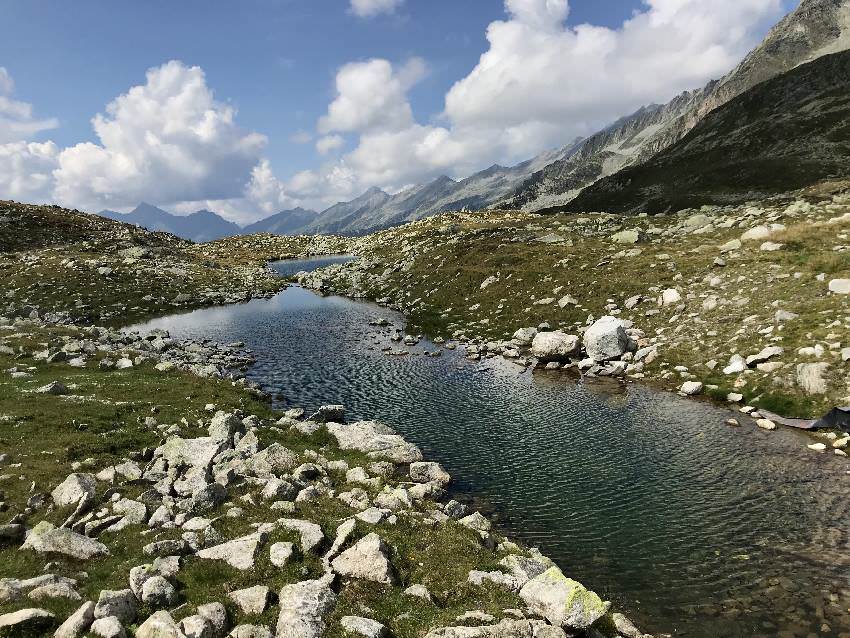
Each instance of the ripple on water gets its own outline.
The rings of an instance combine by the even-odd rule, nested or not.
[[[369,320],[384,315],[400,326],[403,318],[379,307],[291,288],[275,298],[155,320],[144,328],[165,327],[176,337],[202,337],[225,341],[243,340],[260,357],[250,376],[283,395],[290,404],[313,408],[328,402],[344,403],[353,417],[383,419],[422,447],[427,455],[440,460],[457,479],[457,489],[483,498],[503,526],[551,556],[568,572],[631,612],[650,631],[701,637],[787,636],[834,635],[850,631],[847,567],[848,478],[842,460],[807,451],[801,434],[783,429],[773,433],[722,425],[728,414],[716,407],[639,387],[577,382],[566,374],[526,374],[509,362],[467,363],[460,354],[445,351],[442,357],[387,357],[376,344],[387,345],[391,330],[366,326]],[[414,351],[436,347],[425,342]],[[311,266],[302,262],[290,268],[305,269]]]

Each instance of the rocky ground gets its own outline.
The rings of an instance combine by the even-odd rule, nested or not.
[[[387,426],[373,422],[346,423],[343,406],[326,406],[311,416],[298,409],[275,413],[262,390],[243,377],[253,358],[241,345],[175,341],[162,331],[141,335],[117,331],[115,326],[162,312],[272,293],[283,284],[270,276],[264,258],[341,251],[347,240],[260,237],[197,246],[71,211],[6,203],[2,209],[0,259],[9,285],[0,315],[0,513],[0,636],[183,638],[353,636],[539,638],[642,636],[629,621],[535,550],[521,547],[499,534],[485,517],[446,495],[452,477]]]
[[[817,417],[834,406],[850,403],[850,195],[795,200],[774,200],[733,207],[709,207],[663,216],[628,218],[605,214],[539,216],[519,213],[447,214],[359,239],[351,249],[362,258],[349,264],[332,266],[301,277],[303,285],[317,290],[370,299],[405,312],[411,319],[410,329],[464,344],[470,357],[505,356],[524,365],[538,364],[656,382],[687,394],[703,394],[744,406],[745,412],[759,409],[793,417]],[[606,332],[615,343],[611,351],[593,353],[580,347],[591,332]]]

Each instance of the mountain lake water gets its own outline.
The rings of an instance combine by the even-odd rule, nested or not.
[[[348,419],[377,419],[390,425],[452,473],[454,497],[472,499],[509,535],[539,548],[570,575],[610,600],[648,633],[705,638],[850,636],[850,554],[848,550],[848,462],[831,454],[816,454],[805,447],[811,440],[803,433],[783,428],[767,433],[746,422],[740,429],[724,425],[730,410],[635,384],[585,380],[564,372],[532,372],[499,358],[469,361],[460,352],[444,350],[439,358],[421,355],[440,348],[425,340],[413,348],[389,341],[395,328],[369,326],[369,321],[384,318],[401,328],[403,316],[376,305],[333,296],[323,297],[295,286],[271,298],[157,319],[130,329],[166,328],[174,338],[210,339],[222,342],[244,341],[259,359],[247,375],[284,399],[279,406],[301,406],[308,410],[330,403],[345,404]],[[279,262],[273,266],[284,276],[346,260],[340,257]],[[408,356],[387,356],[383,348],[408,351]]]

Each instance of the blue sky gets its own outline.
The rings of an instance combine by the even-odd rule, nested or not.
[[[146,82],[146,71],[177,59],[187,68],[199,67],[217,103],[236,108],[235,125],[267,138],[252,160],[242,156],[234,165],[243,170],[261,156],[274,178],[275,206],[294,202],[318,206],[374,185],[392,189],[445,172],[457,176],[493,163],[515,161],[583,134],[648,101],[660,101],[729,69],[793,1],[789,0],[717,0],[716,13],[729,13],[728,24],[708,13],[705,46],[696,47],[671,23],[666,65],[693,64],[693,73],[664,73],[655,58],[646,62],[658,75],[673,75],[668,81],[635,79],[640,73],[624,72],[625,98],[614,99],[616,82],[600,83],[598,108],[543,96],[538,110],[532,90],[594,93],[594,74],[582,76],[579,69],[564,79],[576,84],[557,87],[559,69],[536,69],[553,76],[551,87],[544,76],[524,90],[521,65],[548,56],[549,65],[583,65],[551,49],[551,34],[563,36],[582,23],[609,28],[615,36],[629,17],[654,10],[639,0],[570,0],[566,23],[546,12],[567,0],[507,0],[516,4],[509,13],[503,0],[363,0],[396,6],[370,17],[356,16],[348,0],[241,0],[237,2],[181,1],[31,0],[0,2],[5,28],[0,47],[0,65],[14,84],[9,98],[32,107],[32,118],[57,120],[25,137],[25,142],[53,142],[57,154],[84,141],[103,144],[90,121],[117,97]],[[341,95],[334,83],[344,65],[384,59],[391,67],[382,80],[399,83],[394,109],[411,109],[405,130],[377,131],[375,126],[329,125],[332,152],[320,155],[315,146],[318,122]],[[368,157],[368,153],[393,153],[428,139],[440,139],[433,151],[453,158],[442,163],[414,162],[395,172]],[[472,79],[445,114],[446,98],[455,83],[473,74],[482,54],[489,51],[507,66],[504,83],[517,85],[518,96],[506,94],[498,69]],[[184,193],[150,191],[155,203],[177,206],[185,195],[185,208],[206,200],[238,199],[212,190],[207,198],[200,185]],[[487,40],[488,24],[509,20],[527,30],[514,57],[507,34],[499,42]],[[127,208],[120,192],[88,191],[78,202],[92,207],[101,201]],[[626,67],[635,54],[628,44],[612,51],[605,73]],[[719,60],[699,58],[709,43],[723,49]],[[706,0],[675,0],[695,12],[705,11]],[[544,55],[525,46],[539,30]],[[79,192],[79,184],[50,192],[53,198]],[[88,158],[85,171],[116,160],[113,153],[108,161]],[[472,121],[492,121],[487,133],[469,128]],[[493,131],[501,132],[502,139],[475,146]],[[408,82],[405,69],[412,59],[420,66]],[[733,41],[727,33],[741,21],[744,29]],[[89,177],[78,164],[71,170],[78,181]],[[145,192],[135,179],[136,190],[125,186],[128,198]],[[528,121],[523,121],[523,100],[528,100]],[[672,0],[652,0],[654,5],[670,5]],[[400,139],[375,141],[391,133]],[[562,40],[561,52],[575,45]],[[512,73],[510,66],[512,57],[520,59]]]

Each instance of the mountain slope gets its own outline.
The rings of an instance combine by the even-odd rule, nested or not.
[[[351,232],[350,227],[358,218],[372,214],[390,200],[391,196],[378,188],[373,187],[357,198],[348,202],[341,202],[320,213],[315,220],[306,226],[304,230],[306,234],[340,234],[344,232]]]
[[[317,212],[299,207],[294,209],[282,211],[281,212],[244,227],[241,232],[246,235],[261,233],[268,233],[280,235],[292,235],[296,234],[315,219],[318,214]]]
[[[126,214],[108,210],[100,211],[99,215],[114,220],[139,226],[152,231],[161,231],[170,233],[182,238],[191,240],[199,243],[241,234],[242,230],[239,226],[224,219],[215,213],[206,210],[198,211],[186,216],[174,215],[147,203],[142,203],[132,211]]]
[[[560,208],[576,211],[599,210],[624,213],[661,212],[712,203],[721,204],[734,203],[798,189],[828,178],[850,178],[850,51],[822,57],[758,85],[710,113],[680,141],[643,164],[627,168],[588,187],[575,200]]]
[[[586,186],[625,167],[645,161],[680,140],[709,112],[762,82],[826,54],[850,48],[850,0],[803,0],[797,9],[777,24],[758,47],[724,78],[711,82],[700,90],[684,93],[665,105],[646,107],[587,139],[575,153],[546,167],[526,180],[504,204],[509,207],[536,210],[569,202]]]

